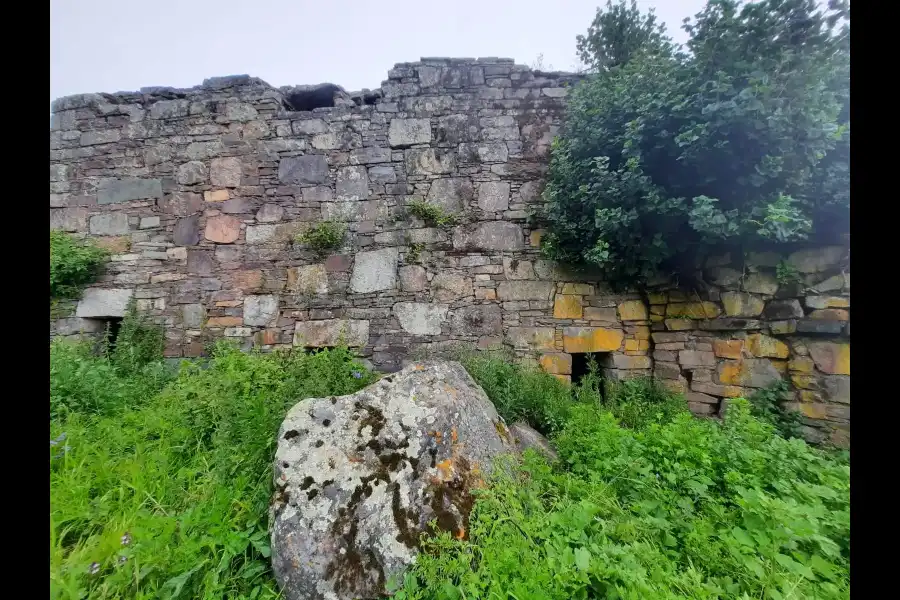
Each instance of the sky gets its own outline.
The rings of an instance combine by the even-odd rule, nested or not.
[[[378,87],[396,62],[413,62],[424,56],[466,57],[495,56],[513,58],[520,64],[533,65],[542,54],[544,67],[570,71],[576,68],[575,36],[585,33],[601,0],[445,0],[439,3],[422,0],[150,0],[50,0],[50,99],[79,93],[131,91],[150,86],[191,87],[214,75],[249,74],[276,86],[331,82],[351,91]],[[687,39],[680,26],[683,17],[695,15],[706,2],[702,0],[637,0],[643,10],[654,6],[658,18],[667,25],[671,36],[680,43]]]

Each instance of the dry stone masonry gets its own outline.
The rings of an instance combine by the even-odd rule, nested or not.
[[[842,247],[808,249],[782,256],[765,253],[739,261],[717,256],[702,274],[708,285],[701,293],[662,288],[652,293],[612,293],[599,277],[572,272],[539,256],[540,231],[527,218],[540,199],[551,143],[562,119],[566,94],[578,75],[533,71],[508,59],[429,59],[395,65],[380,89],[350,94],[333,85],[276,88],[250,76],[215,77],[192,89],[145,88],[138,92],[70,96],[54,101],[50,135],[50,227],[88,236],[114,253],[106,274],[77,304],[57,306],[51,320],[51,335],[84,335],[101,330],[104,319],[121,317],[130,299],[166,326],[168,356],[198,356],[214,338],[234,338],[247,347],[329,347],[343,340],[383,370],[397,370],[412,351],[466,342],[485,348],[506,345],[565,380],[573,373],[573,355],[599,352],[606,375],[653,374],[686,391],[695,412],[716,416],[728,399],[757,389],[776,377],[789,378],[812,438],[849,442],[849,249]],[[347,228],[340,248],[324,256],[296,241],[297,235],[324,220],[340,222]],[[433,226],[409,214],[408,205],[423,200],[457,217],[454,226]],[[781,259],[794,264],[803,281],[793,285],[780,284],[774,273]]]

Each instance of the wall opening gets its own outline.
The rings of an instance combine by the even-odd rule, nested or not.
[[[109,349],[113,348],[121,328],[122,321],[122,317],[100,317],[98,318],[85,318],[84,321],[89,323],[89,326],[84,329],[99,333],[101,340],[102,336],[106,336]]]
[[[572,353],[572,367],[571,380],[573,385],[579,383],[590,371],[592,363],[595,367],[598,376],[602,378],[602,370],[600,366],[603,362],[603,358],[609,353]]]
[[[334,84],[323,84],[321,85],[299,88],[295,88],[284,97],[286,103],[289,109],[296,111],[310,111],[316,108],[331,107],[335,107],[335,93],[341,91],[340,87]]]

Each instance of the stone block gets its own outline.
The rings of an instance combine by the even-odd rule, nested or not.
[[[685,368],[706,367],[716,367],[716,355],[712,352],[689,350],[683,350],[678,353],[680,365]]]
[[[807,296],[804,300],[806,307],[813,309],[835,309],[850,308],[850,300],[848,297],[832,296]]]
[[[278,319],[279,313],[278,304],[278,297],[274,295],[256,295],[243,297],[243,324],[249,326],[259,326],[263,327],[274,326]]]
[[[405,147],[417,144],[426,144],[431,142],[432,136],[430,120],[426,118],[419,118],[405,119],[395,118],[391,120],[388,132],[388,140],[391,147]]]
[[[498,297],[501,301],[540,300],[548,301],[551,299],[555,289],[555,285],[551,282],[539,281],[526,281],[506,281],[500,282],[497,289]]]
[[[246,226],[245,240],[248,245],[262,244],[274,240],[276,237],[277,230],[275,225],[266,224],[266,225]]]
[[[665,319],[665,326],[667,330],[674,331],[679,331],[690,330],[695,328],[695,322],[689,319]]]
[[[317,321],[299,321],[295,325],[293,345],[303,347],[335,347],[342,343],[350,347],[365,347],[368,343],[370,322],[366,320],[346,319],[328,319]]]
[[[426,270],[422,267],[418,265],[406,265],[399,268],[400,287],[402,291],[409,292],[416,292],[425,290],[427,285]]]
[[[800,318],[804,317],[804,312],[798,300],[794,299],[785,299],[783,300],[771,300],[766,305],[763,315],[766,319],[781,320]]]
[[[327,180],[328,172],[328,164],[325,155],[307,155],[295,157],[285,157],[281,159],[278,169],[278,178],[282,183],[291,184],[316,184],[323,183]]]
[[[721,295],[726,317],[757,317],[762,313],[766,303],[761,299],[747,292],[725,292]]]
[[[799,333],[828,334],[837,335],[842,333],[844,326],[844,322],[836,320],[814,319],[804,319],[796,322],[796,327],[795,331]]]
[[[566,327],[563,331],[563,344],[565,352],[574,353],[599,352],[610,352],[617,351],[621,348],[624,338],[624,334],[621,330],[613,329],[589,327]]]
[[[754,330],[761,329],[762,325],[759,320],[740,318],[726,317],[728,318],[721,318],[699,321],[699,329],[707,331],[726,331],[749,330]]]
[[[372,147],[353,149],[350,154],[350,164],[369,164],[386,163],[391,162],[391,150],[388,148]],[[373,175],[373,180],[375,179]]]
[[[742,352],[744,344],[743,340],[729,340],[713,339],[713,351],[716,357],[731,359],[740,359],[742,356]]]
[[[399,257],[399,249],[395,247],[369,251],[363,251],[356,254],[355,262],[350,282],[350,291],[354,293],[368,293],[385,290],[394,289],[397,284],[397,264]]]
[[[840,246],[831,246],[827,247],[801,250],[793,253],[787,258],[787,263],[802,273],[815,273],[825,271],[840,264],[847,253],[847,249]]]
[[[226,244],[236,242],[240,236],[242,222],[237,218],[227,215],[218,215],[207,219],[204,235],[205,239],[217,243]]]
[[[141,217],[139,224],[139,229],[147,229],[156,228],[160,226],[160,217],[156,216],[152,216],[150,217]]]
[[[808,344],[809,353],[817,368],[824,373],[831,375],[850,375],[850,343],[814,342]]]
[[[338,169],[336,176],[336,196],[338,200],[349,201],[367,200],[368,196],[368,176],[367,169],[363,166],[349,166]]]
[[[454,229],[452,242],[454,250],[474,251],[483,250],[489,251],[494,250],[505,250],[509,251],[522,249],[524,245],[522,228],[517,224],[501,221],[490,221],[478,223],[472,226],[461,226]]]
[[[121,236],[117,237],[107,237],[95,240],[94,242],[97,246],[105,249],[115,254],[127,252],[130,248],[131,244],[131,239],[127,236]]]
[[[742,397],[746,395],[746,391],[742,387],[730,385],[723,385],[707,382],[691,381],[691,390],[716,396],[730,398]]]
[[[352,261],[351,257],[347,255],[330,255],[325,260],[324,265],[327,272],[331,273],[346,272],[350,270]]]
[[[50,210],[50,229],[56,229],[69,232],[80,232],[88,229],[88,212],[86,208],[80,207],[70,207],[60,209]]]
[[[178,184],[185,185],[192,185],[206,183],[208,175],[207,168],[204,162],[200,161],[190,161],[177,167],[175,177]]]
[[[200,194],[189,192],[176,192],[165,197],[158,201],[159,208],[164,213],[179,217],[186,217],[200,212],[203,207],[203,198]]]
[[[830,402],[835,402],[843,404],[850,404],[850,378],[842,376],[833,376],[821,377],[822,389],[826,400]]]
[[[507,332],[507,342],[520,349],[547,350],[555,350],[555,331],[553,327],[510,327]]]
[[[764,359],[747,359],[739,361],[727,361],[718,365],[717,372],[717,378],[720,384],[757,388],[763,388],[781,379],[781,374],[771,361]]]
[[[769,332],[773,335],[788,335],[797,331],[797,320],[787,320],[785,321],[774,321],[769,324]]]
[[[647,320],[649,317],[646,305],[640,300],[629,300],[623,302],[618,305],[618,313],[621,320],[628,321]]]
[[[842,275],[834,275],[824,280],[812,287],[817,293],[823,294],[829,292],[839,291],[845,288],[849,288],[849,273]]]
[[[202,327],[206,318],[206,311],[203,305],[198,303],[194,303],[181,306],[182,322],[185,328],[189,328],[198,329]]]
[[[228,327],[224,329],[223,334],[224,337],[249,337],[252,333],[252,329],[248,327]]]
[[[428,149],[411,149],[405,151],[405,166],[407,175],[422,175],[445,174],[453,173],[456,169],[456,162],[455,155],[451,152],[441,149],[426,148]]]
[[[757,294],[772,296],[778,291],[779,285],[774,274],[763,272],[749,273],[744,279],[742,287],[744,291]]]
[[[503,257],[503,273],[508,280],[531,280],[535,278],[532,262],[508,257]]]
[[[240,186],[242,173],[242,164],[240,158],[236,157],[224,157],[222,158],[216,158],[211,161],[210,174],[210,181],[213,186],[227,188],[232,188]]]
[[[831,321],[848,321],[850,317],[849,312],[843,309],[818,309],[813,311],[807,316],[811,319]]]
[[[502,310],[498,304],[483,304],[463,307],[453,310],[450,317],[451,326],[450,331],[451,335],[478,336],[493,336],[502,334]]]
[[[273,203],[266,203],[258,210],[255,217],[258,223],[274,223],[282,220],[284,213],[284,209],[281,205]]]
[[[626,339],[625,341],[624,350],[627,352],[632,352],[639,353],[648,351],[650,344],[648,339]]]
[[[252,270],[244,270],[236,271],[231,274],[231,284],[234,289],[245,291],[255,290],[261,288],[263,283],[263,274],[261,270],[254,269]]]
[[[448,212],[455,213],[463,212],[468,206],[473,197],[474,193],[473,187],[471,181],[466,178],[443,178],[432,181],[426,198],[427,202],[439,206]]]
[[[490,212],[506,211],[509,207],[510,185],[508,182],[482,182],[478,188],[478,205],[483,211]]]
[[[447,304],[434,304],[410,302],[399,302],[394,305],[393,312],[397,318],[402,329],[408,333],[415,335],[441,335],[441,324],[445,321],[449,307]]]
[[[774,338],[761,334],[758,333],[747,336],[747,346],[749,353],[756,357],[765,357],[785,359],[790,355],[790,349],[786,344]]]
[[[85,318],[99,318],[124,317],[127,311],[128,305],[134,293],[133,289],[110,289],[88,288],[83,293],[76,308],[75,316]]]
[[[707,301],[700,301],[696,302],[671,303],[667,306],[666,313],[666,318],[708,319],[714,319],[719,316],[722,312],[721,308],[715,303]]]
[[[606,362],[605,366],[617,369],[629,370],[640,369],[651,369],[651,357],[638,355],[628,355],[613,353]]]
[[[554,374],[571,375],[572,371],[572,358],[570,354],[562,353],[545,353],[540,357],[539,362],[544,371],[548,373]]]
[[[720,400],[719,398],[711,395],[700,392],[691,391],[685,394],[687,401],[690,402],[717,406]]]
[[[203,195],[204,201],[209,202],[224,202],[230,199],[230,192],[226,189],[219,190],[205,191]]]
[[[812,374],[814,371],[815,364],[812,359],[805,357],[795,357],[788,362],[788,369],[793,372],[804,374]]]
[[[610,307],[585,307],[584,310],[583,318],[590,321],[600,321],[612,323],[619,323],[616,308]]]
[[[134,200],[157,198],[163,197],[161,179],[148,179],[127,177],[125,178],[107,178],[100,181],[97,191],[97,203],[101,205],[126,202]]]
[[[590,284],[578,283],[564,283],[562,289],[562,294],[570,294],[590,296],[594,294],[594,286]]]
[[[708,270],[709,281],[715,285],[728,288],[729,287],[735,287],[740,281],[743,275],[741,271],[728,267],[715,267]]]
[[[204,276],[209,276],[214,274],[217,268],[212,252],[204,249],[189,249],[186,253],[186,264],[188,273]]]
[[[370,181],[377,184],[396,183],[397,178],[395,169],[391,166],[377,166],[368,168],[368,176]]]
[[[297,295],[306,296],[325,295],[329,291],[327,271],[325,265],[321,264],[315,264],[296,267],[291,267],[287,269],[287,286],[288,290]]]
[[[581,319],[583,315],[583,311],[582,296],[573,295],[557,294],[555,297],[553,314],[554,318],[565,319]]]
[[[107,213],[95,215],[90,218],[89,230],[92,235],[110,235],[115,236],[128,234],[130,230],[128,215],[120,212]]]

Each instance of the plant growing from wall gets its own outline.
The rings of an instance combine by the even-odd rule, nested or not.
[[[441,206],[421,200],[412,200],[407,206],[410,214],[423,220],[427,225],[438,227],[450,227],[454,225],[459,221],[456,215],[446,212]]]
[[[791,264],[784,260],[781,260],[776,267],[776,277],[779,284],[783,286],[797,284],[802,282],[802,278],[799,272]]]
[[[96,246],[89,241],[77,238],[70,234],[61,231],[50,230],[50,299],[77,298],[85,286],[96,280],[109,256],[109,252]]]
[[[323,255],[341,246],[346,229],[344,224],[334,221],[329,220],[320,222],[311,228],[298,234],[295,239],[299,243],[307,245],[318,254]]]
[[[737,0],[713,0],[684,27],[690,37],[685,48],[677,48],[656,22],[622,0],[599,11],[587,36],[579,38],[579,51],[596,71],[570,93],[566,121],[553,147],[545,198],[543,251],[552,258],[575,264],[600,266],[612,282],[639,284],[662,270],[691,275],[696,259],[725,244],[745,247],[820,238],[823,242],[847,231],[849,218],[849,3],[834,1],[825,9],[813,0],[765,0],[748,4]]]
[[[781,436],[788,439],[802,437],[800,414],[785,407],[783,398],[790,388],[785,380],[780,380],[764,388],[760,388],[748,398],[752,415],[759,419],[772,425]]]
[[[409,248],[410,248],[406,256],[406,262],[410,264],[414,264],[419,262],[421,258],[421,252],[424,248],[424,244],[420,243],[412,243]]]

